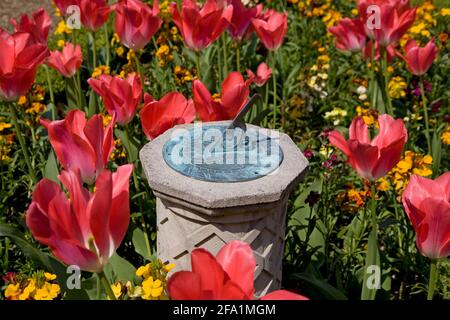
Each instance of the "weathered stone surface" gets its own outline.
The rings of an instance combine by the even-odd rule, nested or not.
[[[279,142],[284,154],[284,158],[278,170],[267,176],[250,181],[229,183],[208,182],[192,179],[173,170],[164,162],[162,148],[170,138],[173,131],[179,128],[185,128],[190,125],[182,125],[172,129],[146,145],[139,153],[149,184],[157,198],[157,235],[158,257],[165,262],[173,262],[176,266],[175,270],[190,270],[190,252],[197,247],[202,247],[216,254],[223,245],[233,240],[241,240],[249,243],[254,252],[257,263],[255,274],[256,297],[280,288],[282,272],[282,262],[285,232],[285,220],[289,193],[302,179],[309,163],[292,140],[286,134],[280,134]],[[256,129],[259,127],[247,125]]]
[[[162,149],[165,143],[170,138],[173,131],[179,128],[187,127],[187,124],[173,128],[146,145],[140,152],[140,158],[143,164],[150,187],[156,192],[174,197],[208,209],[222,208],[279,201],[284,195],[291,192],[294,186],[299,184],[309,163],[288,135],[281,133],[279,143],[285,155],[279,169],[264,177],[254,180],[236,183],[223,183],[202,181],[184,176],[168,167],[163,158]],[[248,125],[248,127],[258,129],[256,126]],[[215,214],[212,210],[209,214]]]

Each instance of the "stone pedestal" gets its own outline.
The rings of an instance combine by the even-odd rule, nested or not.
[[[217,253],[223,245],[233,240],[241,240],[249,243],[254,251],[257,264],[255,275],[256,297],[280,288],[281,283],[287,202],[289,194],[301,180],[308,166],[308,162],[296,145],[287,135],[280,133],[278,142],[285,156],[278,169],[267,176],[248,181],[230,183],[201,181],[181,174],[170,168],[164,161],[162,151],[164,145],[171,137],[175,129],[188,128],[192,125],[183,125],[173,128],[146,145],[139,153],[149,184],[157,198],[157,241],[158,257],[164,262],[176,263],[175,271],[191,269],[190,252],[197,247],[205,248],[213,254]],[[249,128],[261,129],[255,126],[248,125]]]

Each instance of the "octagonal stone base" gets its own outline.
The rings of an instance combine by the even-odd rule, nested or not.
[[[192,206],[188,209],[178,201],[159,195],[157,202],[157,225],[158,231],[157,238],[158,256],[164,263],[175,263],[175,271],[191,269],[190,251],[199,247],[205,248],[215,255],[227,243],[233,240],[239,240],[247,242],[253,249],[257,265],[255,272],[255,293],[257,297],[280,288],[282,273],[282,257],[284,245],[285,225],[285,219],[287,204],[286,200],[275,203],[261,205],[245,206],[226,210],[221,210],[213,216],[206,215],[199,210],[195,210]]]
[[[308,166],[308,162],[296,145],[286,134],[280,133],[277,139],[284,155],[284,159],[277,170],[266,176],[249,181],[228,183],[224,182],[212,182],[197,180],[179,173],[169,167],[163,159],[163,146],[170,139],[175,130],[182,128],[188,128],[193,125],[181,125],[173,128],[146,145],[139,153],[149,184],[157,198],[157,236],[158,256],[163,262],[176,264],[174,271],[191,269],[190,253],[197,247],[205,248],[213,254],[217,253],[223,245],[233,240],[240,240],[249,243],[254,252],[257,265],[255,272],[255,296],[258,297],[280,288],[281,283],[287,202],[290,192],[302,180]],[[270,130],[248,125],[252,129],[262,130],[266,136],[272,136]]]

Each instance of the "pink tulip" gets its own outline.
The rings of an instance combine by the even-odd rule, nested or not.
[[[169,279],[167,287],[171,298],[175,300],[254,300],[254,274],[256,266],[256,261],[251,248],[247,243],[240,241],[233,241],[223,246],[215,257],[209,252],[202,248],[193,250],[191,255],[192,271],[181,271],[176,273]],[[277,290],[263,297],[262,300],[309,300],[308,298],[283,290]]]
[[[68,197],[58,184],[50,180],[44,179],[38,183],[33,193],[33,200],[26,213],[26,222],[32,234],[39,242],[50,247],[53,254],[65,264],[78,266],[80,269],[92,272],[101,272],[122,241],[127,231],[130,216],[129,209],[129,180],[133,167],[128,164],[118,168],[116,172],[103,171],[97,179],[94,193],[84,188],[78,171],[64,171],[58,176],[68,193]]]
[[[74,5],[78,5],[78,1],[80,0],[53,0],[56,6],[59,10],[62,16],[67,16],[68,14],[67,10],[70,6]]]
[[[47,41],[49,33],[52,23],[51,18],[45,10],[41,8],[34,12],[31,19],[26,15],[22,15],[19,22],[12,18],[10,22],[14,28],[14,33],[29,33],[31,36],[30,40],[37,44],[47,45]]]
[[[80,8],[80,14],[81,22],[85,28],[91,31],[96,31],[102,27],[108,20],[111,9],[107,4],[106,0],[78,0],[78,4]]]
[[[412,175],[410,180],[402,195],[402,201],[409,219],[416,233],[416,243],[421,254],[431,259],[447,258],[450,254],[450,171],[433,180],[416,175]]]
[[[263,13],[260,18],[256,18],[252,20],[252,24],[260,40],[264,45],[267,49],[273,51],[278,49],[281,45],[285,36],[287,29],[287,13],[281,13],[271,9]]]
[[[19,97],[26,94],[34,82],[38,66],[46,59],[49,53],[46,45],[38,43],[34,44],[29,40],[33,37],[28,33],[15,33],[10,35],[0,27],[0,97],[8,101],[14,101]]]
[[[425,47],[419,47],[415,40],[409,40],[405,47],[406,54],[404,58],[410,71],[415,75],[420,76],[426,73],[429,69],[436,58],[438,51],[438,49],[434,42],[434,39],[431,39],[426,45]]]
[[[103,117],[100,115],[95,115],[90,119],[86,121],[85,113],[79,110],[70,110],[64,120],[52,121],[41,119],[41,124],[47,128],[50,141],[59,161],[66,170],[79,171],[84,182],[89,183],[93,183],[98,176],[104,171],[114,147],[113,133],[113,129],[115,121],[114,117],[110,124],[105,129],[103,125]]]
[[[227,76],[222,85],[222,94],[220,99],[214,99],[204,84],[199,80],[195,80],[193,83],[193,98],[198,115],[202,121],[216,121],[233,119],[241,109],[247,101],[250,92],[249,87],[252,81],[251,79],[245,81],[242,75],[238,72],[232,72]]]
[[[346,141],[341,133],[335,130],[329,133],[329,139],[331,144],[338,148],[348,157],[348,161],[353,168],[363,178],[374,181],[382,177],[392,169],[398,162],[401,156],[403,147],[407,140],[407,132],[403,122],[401,119],[394,120],[391,116],[384,114],[378,117],[379,129],[378,135],[370,141],[368,126],[365,123],[362,117],[358,117],[353,120],[349,129],[349,140]]]
[[[228,4],[231,4],[233,7],[233,14],[228,29],[232,37],[236,41],[241,41],[245,39],[253,30],[251,27],[251,20],[260,16],[263,8],[262,4],[256,5],[258,6],[248,8],[242,4],[241,0],[228,0]]]
[[[158,17],[159,11],[159,7],[158,0],[154,0],[152,9],[139,0],[120,0],[115,9],[116,13],[115,24],[115,31],[118,34],[123,45],[135,51],[137,51],[144,48],[161,26],[162,20]]]
[[[221,5],[215,0],[208,0],[200,10],[194,0],[183,0],[181,12],[180,13],[175,2],[171,4],[171,9],[172,17],[174,22],[180,30],[186,45],[191,49],[198,52],[207,47],[221,36],[221,35],[229,25],[233,14],[233,5]]]
[[[152,140],[162,134],[169,129],[179,124],[185,124],[193,122],[195,118],[195,108],[192,100],[188,100],[180,93],[172,92],[165,95],[160,101],[153,100],[149,95],[146,95],[144,106],[140,112],[140,117],[143,130],[148,139]]]
[[[366,33],[369,37],[378,41],[381,46],[385,47],[398,41],[414,23],[416,8],[410,8],[409,1],[395,0],[360,0],[358,3],[358,8]],[[379,26],[376,25],[376,14],[366,10],[371,6],[377,6],[379,9]]]
[[[267,63],[262,62],[258,67],[256,76],[252,71],[247,69],[247,73],[250,80],[258,86],[262,86],[271,78],[272,74],[272,69],[268,67]]]
[[[82,63],[82,53],[80,45],[75,46],[69,42],[63,48],[62,52],[56,51],[51,52],[47,62],[48,65],[56,70],[65,77],[70,78],[74,76],[80,67]]]
[[[336,48],[342,51],[347,51],[356,52],[360,51],[365,47],[366,39],[366,35],[364,30],[364,26],[361,20],[345,18],[340,20],[338,25],[333,27],[329,28],[329,32],[336,36]]]
[[[96,79],[94,78],[89,79],[88,82],[95,92],[101,96],[107,110],[110,115],[116,114],[117,118],[117,122],[121,125],[125,125],[131,122],[135,116],[136,110],[142,98],[142,88],[139,76],[132,72],[125,80],[117,76],[102,75]]]

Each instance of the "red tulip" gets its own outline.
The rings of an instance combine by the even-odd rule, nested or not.
[[[140,112],[140,117],[143,130],[149,141],[154,139],[167,130],[179,124],[191,123],[195,118],[195,108],[192,100],[188,100],[180,93],[172,92],[167,94],[159,101],[154,100],[148,95],[146,95],[144,106]]]
[[[171,276],[168,282],[167,287],[171,298],[175,300],[254,300],[254,273],[256,266],[256,262],[251,248],[247,243],[240,241],[232,241],[221,248],[216,257],[203,248],[193,250],[191,255],[192,271],[180,271]],[[282,290],[278,290],[269,294],[262,298],[265,300],[309,300],[305,297]]]
[[[113,134],[113,129],[115,121],[114,117],[110,124],[105,129],[103,125],[103,117],[100,115],[95,115],[90,119],[86,121],[85,113],[79,110],[70,110],[64,120],[52,121],[41,119],[41,124],[47,128],[50,141],[59,161],[66,170],[79,170],[83,181],[89,183],[93,183],[97,177],[104,171],[114,147]]]
[[[80,67],[82,62],[82,53],[80,45],[75,46],[69,42],[63,48],[62,52],[56,51],[51,52],[47,62],[48,65],[56,70],[60,73],[65,77],[69,78],[74,76],[77,71]]]
[[[221,35],[229,25],[233,14],[233,6],[231,5],[222,6],[215,0],[208,0],[200,10],[194,0],[183,0],[181,12],[179,12],[176,3],[171,3],[171,11],[173,20],[179,29],[183,37],[186,46],[195,51],[199,51],[207,47],[221,36]]]
[[[362,177],[369,180],[374,181],[385,175],[388,172],[397,164],[400,159],[403,147],[407,139],[407,132],[403,122],[401,119],[394,120],[391,116],[384,114],[378,118],[379,128],[378,135],[370,141],[368,126],[365,123],[362,117],[358,117],[353,120],[349,129],[349,139],[347,142],[341,133],[335,130],[329,133],[329,137],[330,143],[340,149],[348,158],[349,163],[357,172]]]
[[[193,83],[193,97],[196,109],[199,116],[202,121],[216,121],[233,119],[238,113],[247,101],[250,92],[249,87],[252,81],[251,79],[245,81],[242,75],[238,72],[231,72],[222,84],[222,95],[220,99],[214,99],[204,84],[199,80],[195,80]]]
[[[329,32],[336,36],[336,48],[342,51],[347,51],[356,52],[360,51],[364,48],[366,41],[366,35],[364,30],[364,26],[361,20],[345,18],[340,20],[338,25],[333,27],[329,28]]]
[[[287,13],[281,13],[271,9],[263,13],[260,18],[256,18],[252,20],[252,24],[260,40],[264,45],[267,49],[273,51],[278,49],[281,45],[285,36],[287,29]]]
[[[379,43],[375,41],[367,41],[366,45],[363,49],[363,55],[365,59],[369,61],[371,60],[372,52],[372,47],[373,43],[375,43],[374,56],[374,60],[377,61],[381,58],[380,47]],[[388,63],[389,62],[391,62],[396,55],[395,46],[395,44],[391,44],[385,48],[384,49],[386,50],[387,54],[386,54]]]
[[[416,233],[416,240],[417,246],[421,254],[431,259],[438,259],[450,256],[450,171],[433,180],[416,175],[412,175],[409,183],[402,194],[402,201],[409,219]]]
[[[409,40],[405,47],[406,53],[405,58],[404,58],[410,71],[415,75],[420,76],[426,73],[429,69],[436,58],[438,51],[438,49],[434,42],[434,39],[431,39],[426,45],[425,47],[419,47],[415,40]]]
[[[40,44],[34,44],[29,40],[33,37],[28,33],[15,33],[11,35],[0,28],[0,97],[8,101],[14,101],[19,97],[26,94],[34,82],[38,66],[47,58],[48,54],[47,46]]]
[[[110,115],[116,114],[117,118],[117,122],[121,125],[125,125],[132,121],[142,97],[142,88],[139,76],[132,72],[125,80],[117,76],[103,75],[99,76],[97,79],[93,78],[89,79],[88,82],[95,92],[101,96],[107,110]]]
[[[106,0],[78,0],[78,4],[80,8],[80,14],[81,22],[85,28],[91,31],[96,31],[104,25],[108,20],[111,9],[107,4]]]
[[[248,8],[242,4],[241,0],[228,0],[228,4],[231,4],[233,7],[233,14],[228,29],[232,37],[236,41],[241,41],[247,37],[251,30],[251,20],[260,16],[261,12],[263,8],[262,4],[256,5],[258,6]]]
[[[137,51],[144,48],[161,26],[162,20],[158,17],[159,11],[159,7],[158,0],[154,0],[152,9],[139,0],[120,0],[118,4],[115,8],[116,13],[115,24],[115,31],[118,34],[123,45],[135,51]]]
[[[35,43],[39,44],[47,45],[47,41],[49,33],[52,23],[51,18],[45,10],[41,8],[32,14],[32,19],[29,18],[28,15],[22,15],[19,23],[13,18],[10,22],[14,28],[14,32],[23,32],[28,33],[32,36],[30,40]]]
[[[74,5],[78,5],[78,1],[80,0],[53,0],[56,6],[59,10],[62,16],[66,16],[68,14],[67,10],[70,6]]]
[[[269,80],[272,75],[272,69],[268,67],[268,65],[267,64],[263,62],[258,66],[257,70],[257,74],[255,75],[251,70],[247,69],[248,78],[258,86],[262,86]]]
[[[133,168],[131,164],[120,166],[114,174],[106,170],[100,174],[96,182],[96,188],[93,193],[84,188],[78,171],[63,171],[58,177],[68,192],[68,198],[58,184],[50,180],[44,179],[38,183],[33,193],[33,200],[26,213],[26,222],[33,236],[40,242],[50,247],[53,254],[67,265],[77,265],[80,269],[92,272],[101,272],[110,258],[121,243],[127,231],[130,216],[129,211],[129,178]]]
[[[379,42],[381,46],[385,47],[398,41],[414,23],[416,8],[410,8],[409,1],[395,0],[360,0],[358,3],[358,7],[361,18],[367,34],[370,38],[375,39]],[[377,16],[367,8],[371,6],[377,6],[379,9],[379,26],[376,26],[377,19],[373,19]]]

